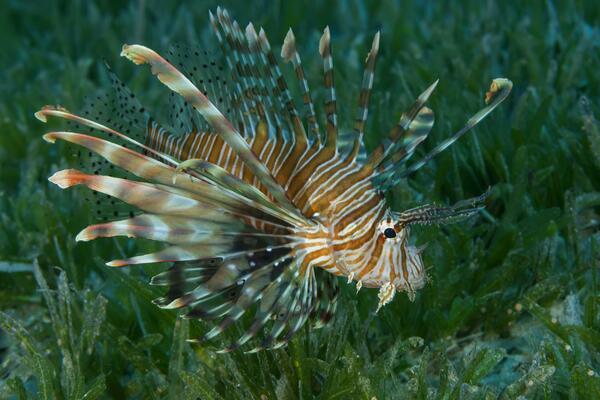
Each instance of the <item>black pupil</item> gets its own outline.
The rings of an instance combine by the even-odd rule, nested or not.
[[[392,228],[386,228],[384,231],[384,236],[387,238],[395,238],[396,236],[396,231]]]

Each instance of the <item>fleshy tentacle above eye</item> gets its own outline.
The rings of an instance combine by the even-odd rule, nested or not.
[[[484,203],[490,193],[489,189],[485,193],[479,196],[468,199],[462,200],[449,207],[440,207],[433,205],[425,205],[397,213],[393,213],[396,220],[396,224],[401,228],[407,227],[411,225],[421,225],[444,224],[457,222],[472,215],[485,208]]]

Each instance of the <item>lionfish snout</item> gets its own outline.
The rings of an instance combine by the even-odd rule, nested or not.
[[[378,261],[381,267],[376,275],[372,276],[372,282],[364,282],[368,286],[380,288],[378,309],[392,300],[396,292],[406,292],[410,300],[414,300],[416,290],[421,289],[427,281],[427,277],[421,255],[424,247],[417,247],[409,244],[410,228],[388,217],[382,220],[378,225],[379,235],[378,240],[382,241],[382,251]]]
[[[421,247],[406,245],[404,249],[401,249],[401,253],[406,255],[396,261],[396,269],[401,273],[394,279],[394,285],[397,291],[406,291],[411,301],[414,300],[415,295],[415,291],[424,287],[427,281],[427,277],[421,255],[424,247]]]

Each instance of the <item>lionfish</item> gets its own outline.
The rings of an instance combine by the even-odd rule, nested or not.
[[[137,209],[125,218],[88,226],[75,237],[78,242],[104,237],[126,236],[163,242],[169,245],[158,252],[108,262],[113,267],[153,263],[172,263],[169,269],[151,278],[151,284],[169,287],[165,295],[153,302],[165,309],[186,308],[186,318],[215,321],[215,326],[195,342],[211,339],[235,324],[244,326],[244,334],[221,351],[237,350],[264,329],[264,338],[249,352],[282,347],[310,319],[316,329],[326,324],[335,314],[339,275],[356,282],[356,287],[379,288],[379,307],[389,303],[397,292],[406,291],[411,300],[428,279],[421,257],[421,249],[408,242],[411,225],[444,223],[468,216],[482,209],[485,195],[444,207],[425,205],[400,212],[390,210],[383,193],[426,163],[476,125],[506,98],[513,84],[505,78],[494,79],[485,98],[486,106],[469,119],[465,126],[412,165],[407,164],[419,144],[425,140],[434,122],[434,113],[425,106],[438,81],[427,88],[393,127],[386,140],[367,155],[363,141],[381,34],[376,33],[366,59],[353,130],[340,137],[329,27],[325,28],[318,47],[323,64],[325,130],[321,129],[291,28],[280,49],[283,62],[292,64],[305,111],[299,112],[265,33],[249,24],[244,30],[221,7],[209,18],[223,55],[223,64],[211,60],[208,52],[176,46],[166,59],[148,47],[124,44],[121,55],[138,65],[148,64],[153,74],[171,90],[172,127],[154,120],[133,94],[109,69],[115,93],[82,117],[57,106],[46,106],[34,115],[44,123],[49,116],[65,119],[89,132],[56,131],[43,135],[52,144],[58,139],[83,147],[92,159],[93,174],[70,168],[56,172],[48,180],[63,189],[82,184],[92,190],[97,204],[119,200]],[[114,176],[118,171],[126,172],[128,176]]]

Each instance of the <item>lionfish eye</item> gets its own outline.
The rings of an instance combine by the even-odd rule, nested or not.
[[[386,228],[383,233],[386,238],[395,238],[396,236],[396,232],[394,228]]]

